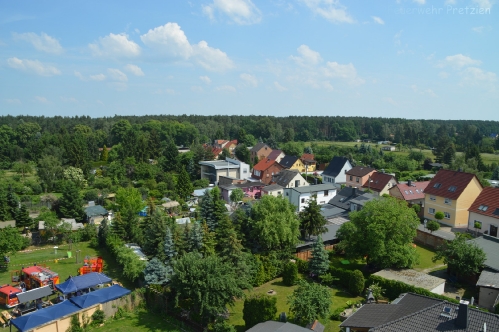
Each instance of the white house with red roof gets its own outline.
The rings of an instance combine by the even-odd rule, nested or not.
[[[493,237],[498,237],[499,219],[499,188],[489,187],[485,187],[468,210],[469,212],[468,229],[474,232],[478,232],[482,234],[486,234]],[[475,227],[475,223],[478,227]]]

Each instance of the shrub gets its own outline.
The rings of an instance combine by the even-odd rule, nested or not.
[[[296,264],[299,272],[303,274],[307,274],[309,269],[309,265],[308,261],[302,260],[300,259],[296,259]]]
[[[99,309],[93,313],[91,317],[92,319],[92,325],[99,325],[104,323],[105,315],[104,311]]]
[[[250,297],[245,300],[243,310],[243,318],[245,322],[246,330],[254,326],[259,323],[274,319],[277,313],[277,298],[268,296],[262,294],[258,294]]]
[[[222,322],[217,322],[215,323],[210,331],[215,332],[236,332],[236,330],[234,326],[229,324],[227,321],[220,321]]]
[[[99,177],[95,178],[93,186],[96,188],[101,189],[110,189],[112,185],[112,181],[111,178],[107,177]]]
[[[283,281],[284,285],[289,286],[294,286],[298,279],[298,269],[297,264],[293,263],[294,262],[289,262],[284,266],[283,273]]]
[[[421,210],[421,206],[417,204],[416,204],[412,206],[412,208],[416,213],[417,215]]]
[[[99,192],[97,189],[89,189],[84,192],[83,199],[86,201],[96,201],[98,200],[98,196]]]
[[[437,222],[433,220],[427,221],[426,228],[432,232],[438,230],[440,228],[440,224]]]
[[[363,292],[365,285],[365,280],[363,275],[361,271],[359,270],[354,270],[352,274],[352,276],[349,282],[349,286],[348,288],[351,293],[355,295],[359,295]]]

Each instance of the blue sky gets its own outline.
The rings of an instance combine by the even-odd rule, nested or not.
[[[373,1],[313,0],[91,1],[19,1],[0,2],[0,114],[60,116],[87,115],[94,117],[120,115],[166,114],[313,115],[499,120],[499,24],[497,0],[399,0]]]

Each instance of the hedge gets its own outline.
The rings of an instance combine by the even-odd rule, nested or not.
[[[385,290],[384,296],[386,296],[389,300],[393,300],[399,297],[400,294],[409,292],[438,299],[447,301],[453,303],[460,303],[455,299],[433,293],[425,289],[413,286],[399,281],[391,280],[386,279],[375,275],[371,275],[366,282],[367,287],[374,283],[378,283],[379,286]]]

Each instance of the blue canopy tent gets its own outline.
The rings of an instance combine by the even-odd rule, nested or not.
[[[15,319],[11,320],[11,324],[15,326],[21,332],[30,330],[47,323],[81,310],[79,307],[68,301],[64,301],[64,302],[42,309],[36,311],[32,313],[19,317]]]
[[[95,272],[91,272],[93,273],[86,274],[79,276],[73,277],[63,283],[55,285],[56,289],[62,293],[65,294],[76,292],[80,290],[85,289],[96,286],[101,284],[108,283],[112,281],[112,279],[103,274]]]
[[[118,285],[113,285],[113,286],[100,289],[101,290],[94,291],[84,295],[71,298],[70,301],[76,305],[81,308],[86,308],[99,303],[105,303],[121,297],[130,293],[131,291],[122,287]]]

